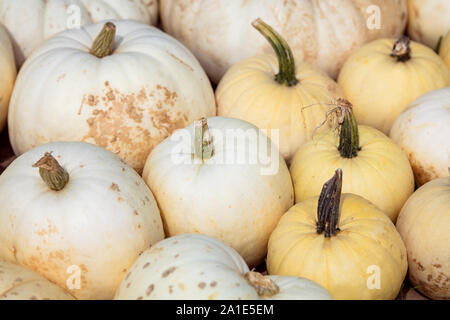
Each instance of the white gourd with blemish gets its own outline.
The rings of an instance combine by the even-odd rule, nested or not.
[[[8,122],[11,143],[15,153],[20,154],[40,144],[56,141],[82,141],[96,144],[117,154],[140,173],[151,149],[176,129],[184,127],[201,116],[215,116],[214,93],[205,73],[193,55],[175,39],[153,27],[131,21],[115,21],[86,26],[78,30],[69,30],[59,34],[49,40],[33,53],[21,70],[11,100]]]
[[[448,175],[448,168],[450,165],[450,87],[444,88],[432,91],[420,97],[411,103],[408,107],[396,120],[390,132],[390,136],[403,150],[408,157],[415,175],[415,181],[419,186],[431,180]]]
[[[293,186],[287,166],[277,147],[255,126],[243,120],[221,117],[213,117],[177,131],[154,149],[148,158],[143,173],[143,178],[150,187],[158,203],[165,226],[166,234],[172,236],[187,233],[200,233],[217,237],[238,251],[250,266],[255,266],[262,262],[267,251],[267,242],[280,217],[293,205]]]
[[[81,26],[99,22],[108,19],[129,19],[148,24],[155,25],[158,20],[158,4],[157,0],[30,0],[0,0],[0,23],[6,27],[14,40],[14,50],[18,66],[21,66],[27,57],[46,40],[58,33],[67,29],[72,29]]]
[[[135,263],[116,292],[115,299],[120,300],[142,299],[147,300],[169,299],[218,300],[252,300],[267,299],[298,300],[326,300],[331,299],[331,295],[323,288],[314,282],[307,279],[296,277],[264,276],[256,272],[251,272],[242,257],[233,249],[216,238],[197,234],[187,234],[166,239],[160,242],[142,254]]]
[[[18,265],[0,260],[0,300],[72,300],[75,298],[53,283],[52,283],[37,273]]]
[[[134,263],[140,253],[156,242],[164,238],[163,226],[156,202],[151,192],[137,173],[112,153],[91,144],[78,142],[57,142],[40,146],[18,157],[0,176],[0,259],[19,264],[38,272],[53,282],[66,289],[78,299],[110,299],[130,266]]]
[[[7,33],[5,29],[0,25],[0,93],[0,131],[3,130],[6,123],[8,108],[10,99],[13,89],[14,83],[16,76],[16,69],[13,52],[12,45]]]

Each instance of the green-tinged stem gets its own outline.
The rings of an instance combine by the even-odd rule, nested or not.
[[[209,129],[206,118],[202,118],[194,122],[195,137],[194,146],[194,152],[196,157],[203,160],[208,159],[212,157],[214,153],[213,143],[212,138],[210,134]]]
[[[358,125],[352,111],[352,107],[351,103],[343,99],[339,99],[338,104],[341,111],[341,115],[342,123],[340,123],[340,131],[339,144],[338,149],[342,157],[348,158],[352,158],[357,156],[359,150],[361,149],[359,145],[359,136]]]
[[[391,56],[395,58],[400,62],[404,62],[408,61],[411,57],[410,39],[407,36],[403,35],[395,42],[391,53]]]
[[[249,283],[254,287],[258,295],[262,297],[270,297],[278,293],[279,293],[280,289],[276,283],[271,279],[262,275],[261,273],[252,271],[248,271],[244,276]]]
[[[51,190],[57,191],[61,190],[65,187],[69,180],[69,174],[58,162],[50,153],[46,152],[44,156],[32,166],[39,168],[39,172],[41,177]]]
[[[113,51],[115,43],[114,43],[116,31],[116,26],[110,22],[106,22],[103,28],[97,37],[94,41],[90,52],[98,58],[102,58],[111,55]]]
[[[258,18],[252,22],[252,26],[258,30],[267,40],[273,48],[277,56],[279,65],[279,73],[275,77],[275,79],[278,83],[287,85],[288,86],[292,86],[296,85],[299,81],[296,77],[296,71],[294,58],[291,50],[287,42],[271,27],[260,19]]]
[[[342,171],[339,167],[335,172],[334,176],[324,184],[318,202],[318,217],[317,226],[316,230],[318,234],[324,233],[324,237],[330,237],[336,235],[340,231],[338,225],[339,218],[340,202],[342,187]]]

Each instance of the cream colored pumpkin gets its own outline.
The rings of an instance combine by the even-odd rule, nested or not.
[[[0,23],[4,25],[8,30],[14,41],[14,47],[17,63],[19,67],[23,64],[24,60],[38,47],[46,40],[59,32],[68,29],[74,29],[81,26],[102,21],[108,19],[129,19],[148,24],[156,24],[158,20],[158,5],[157,0],[30,0],[0,0]]]
[[[8,121],[11,144],[15,153],[20,154],[40,144],[56,141],[82,141],[96,144],[117,154],[140,173],[151,149],[176,129],[184,127],[199,117],[215,115],[214,93],[205,73],[193,55],[176,40],[153,27],[130,21],[117,21],[112,23],[90,25],[78,30],[69,30],[55,36],[34,52],[22,69],[16,83],[11,101]],[[107,44],[116,38],[117,42],[110,56]],[[90,53],[92,46],[104,56],[98,57]],[[108,37],[99,48],[97,40]],[[114,38],[114,28],[118,32]]]
[[[406,203],[399,216],[396,226],[401,235],[406,246],[408,256],[409,268],[409,279],[413,285],[420,291],[429,297],[435,299],[450,299],[450,187],[450,177],[445,177],[433,180],[420,187],[410,198]]]
[[[450,69],[450,30],[442,40],[439,50],[439,54],[440,56],[445,62]]]
[[[78,142],[57,142],[40,146],[24,154],[15,160],[0,176],[0,259],[19,264],[38,272],[53,282],[66,289],[78,299],[111,299],[115,291],[129,268],[143,251],[156,242],[164,238],[163,226],[155,199],[145,183],[136,172],[111,152],[90,144]],[[52,152],[50,156],[45,152]]]
[[[261,1],[257,0],[193,0],[188,3],[184,0],[160,0],[161,18],[164,30],[173,35],[188,47],[196,55],[214,83],[218,83],[226,71],[240,60],[271,51],[270,47],[250,25],[251,21],[261,18],[281,33],[291,46],[298,60],[316,65],[333,77],[337,76],[339,70],[350,53],[364,43],[380,37],[396,37],[402,35],[407,19],[407,0],[292,0],[288,1],[272,0]]]
[[[338,167],[344,172],[343,185],[343,192],[359,195],[370,201],[377,206],[395,222],[402,207],[414,190],[414,179],[413,172],[406,156],[396,144],[381,132],[371,127],[355,124],[350,106],[343,105],[340,100],[340,116],[344,116],[338,130],[331,129],[327,132],[316,136],[298,150],[293,159],[290,170],[294,185],[295,201],[300,202],[314,196],[319,195],[323,185]]]
[[[450,29],[450,1],[446,0],[408,0],[408,35],[414,40],[423,43],[431,48],[435,48],[438,42],[440,37],[445,35]]]
[[[6,262],[0,260],[0,300],[72,300],[75,298],[56,285],[52,283],[37,273],[18,265]]]
[[[11,43],[7,33],[5,29],[0,25],[0,75],[1,73],[0,82],[0,131],[2,131],[6,123],[9,103],[10,99],[13,89],[14,83],[16,76],[16,68],[15,64],[13,51]]]
[[[354,106],[355,115],[359,123],[371,126],[388,135],[395,120],[404,109],[414,100],[427,92],[450,85],[450,71],[440,57],[431,49],[421,44],[411,41],[405,36],[397,40],[391,39],[380,39],[367,44],[352,54],[345,63],[339,75],[338,82],[346,97]]]
[[[342,171],[338,169],[332,179],[327,182],[320,197],[312,197],[293,206],[281,219],[277,227],[271,235],[268,248],[267,267],[270,275],[296,276],[308,278],[318,283],[328,290],[334,299],[393,299],[398,295],[407,271],[407,261],[406,250],[399,233],[386,214],[362,197],[347,193],[341,195],[342,179]]]
[[[216,99],[218,110],[218,115],[242,119],[254,124],[260,128],[268,130],[269,137],[272,130],[276,130],[279,137],[279,148],[281,153],[288,162],[298,148],[305,143],[320,126],[324,119],[326,112],[332,107],[327,104],[344,95],[335,82],[325,74],[315,68],[299,60],[295,61],[283,56],[279,53],[278,55],[262,55],[243,60],[228,70],[218,85],[216,92]],[[253,23],[265,37],[269,37],[269,42],[275,40],[275,52],[291,52],[286,42],[270,27],[259,19]],[[285,67],[290,71],[284,71]],[[322,129],[328,127],[323,125]]]
[[[233,249],[215,238],[197,234],[187,234],[169,238],[159,242],[141,255],[130,270],[116,293],[115,299],[134,299],[155,300],[159,299],[206,300],[234,300],[238,299],[247,300],[272,299],[295,300],[326,300],[331,299],[330,294],[320,286],[309,280],[296,277],[263,276],[256,272],[251,272],[242,257]]]
[[[447,176],[450,163],[450,87],[445,87],[428,93],[415,100],[409,106],[396,120],[391,130],[390,137],[401,147],[408,157],[414,172],[416,182],[419,186],[433,179]]]
[[[250,266],[255,266],[262,262],[266,254],[268,238],[281,216],[293,203],[293,190],[290,175],[284,160],[273,143],[253,125],[242,120],[222,117],[212,117],[207,120],[201,121],[177,131],[154,149],[148,158],[142,176],[154,194],[160,208],[167,236],[172,236],[187,233],[200,233],[217,237],[238,251]],[[201,138],[194,142],[194,137]]]

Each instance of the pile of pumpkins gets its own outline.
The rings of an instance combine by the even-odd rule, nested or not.
[[[407,277],[415,288],[431,299],[450,299],[450,19],[449,0],[323,0],[261,1],[105,0],[0,0],[0,128],[7,126],[13,152],[18,156],[0,176],[0,299],[396,299]]]

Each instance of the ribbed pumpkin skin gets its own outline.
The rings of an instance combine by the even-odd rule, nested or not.
[[[157,0],[30,0],[2,0],[0,3],[0,23],[6,27],[14,40],[14,50],[18,66],[21,66],[27,57],[46,40],[58,33],[70,28],[74,28],[79,13],[79,21],[81,26],[102,21],[106,19],[129,19],[148,24],[156,24],[158,20],[158,5]]]
[[[416,183],[420,186],[429,181],[438,178],[447,176],[450,162],[450,87],[435,90],[428,93],[415,100],[396,120],[390,132],[390,136],[402,149],[408,157],[414,172]]]
[[[271,51],[270,47],[249,24],[255,19],[261,18],[278,31],[288,42],[300,60],[317,66],[335,79],[341,66],[352,51],[369,41],[383,37],[397,37],[401,35],[405,27],[407,19],[407,0],[291,0],[287,1],[273,0],[190,0],[160,0],[160,6],[162,23],[164,30],[178,39],[194,53],[214,83],[218,83],[221,78],[230,67],[243,59]],[[367,24],[373,21],[374,5],[380,9],[380,28],[368,28]]]
[[[450,68],[450,30],[443,39],[441,45],[439,52],[440,57],[445,61],[446,65]]]
[[[13,51],[11,42],[5,29],[0,25],[0,75],[1,73],[0,82],[0,131],[3,130],[6,123],[8,109],[10,98],[12,93],[15,80],[16,76],[16,68],[15,64]]]
[[[411,59],[405,62],[398,62],[395,58],[390,56],[394,44],[396,40],[392,39],[379,39],[364,46],[351,55],[344,65],[339,75],[338,82],[346,97],[354,106],[353,111],[359,123],[372,126],[388,135],[393,123],[400,113],[415,99],[427,92],[450,85],[450,71],[440,57],[431,49],[421,44],[411,41]]]
[[[326,133],[318,135],[299,149],[293,159],[290,170],[294,185],[294,191],[296,203],[320,194],[323,185],[338,167],[343,170],[343,181],[342,190],[346,193],[352,193],[362,196],[376,205],[394,221],[405,202],[414,190],[414,176],[407,157],[395,143],[379,131],[368,126],[358,125],[361,150],[357,156],[349,159],[341,156],[337,148],[338,146],[339,136],[335,130],[331,130]]]
[[[401,238],[395,227],[386,215],[368,201],[358,196],[350,194],[341,194],[341,211],[338,225],[340,229],[336,236],[325,238],[323,234],[317,234],[316,230],[318,197],[310,198],[292,207],[281,219],[277,227],[272,234],[269,241],[267,263],[269,274],[276,275],[285,275],[305,277],[318,283],[328,290],[334,299],[393,299],[397,296],[407,271],[407,263],[406,250]],[[368,285],[369,278],[373,273],[371,266],[379,266],[380,278],[380,289],[370,289]]]
[[[63,290],[63,289],[52,283],[37,273],[18,265],[0,260],[0,300],[72,300],[75,298]]]
[[[409,268],[409,278],[412,284],[420,291],[432,299],[450,299],[450,187],[450,177],[445,177],[430,181],[418,189],[410,198],[402,209],[396,225],[398,230],[402,237],[407,249]]]
[[[310,139],[316,128],[318,132],[325,129],[327,125],[318,128],[325,119],[325,114],[332,106],[323,104],[332,102],[343,95],[337,84],[325,74],[314,67],[298,61],[296,65],[296,78],[300,81],[295,86],[289,87],[285,85],[281,85],[274,80],[275,75],[278,71],[278,63],[275,55],[262,55],[244,60],[235,65],[227,72],[218,85],[216,92],[216,99],[218,110],[218,115],[243,119],[262,129],[267,129],[269,134],[271,129],[279,129],[279,150],[288,162],[300,146]]]
[[[408,0],[408,35],[414,40],[423,43],[431,48],[435,48],[440,36],[445,35],[450,28],[450,1],[446,0]]]

